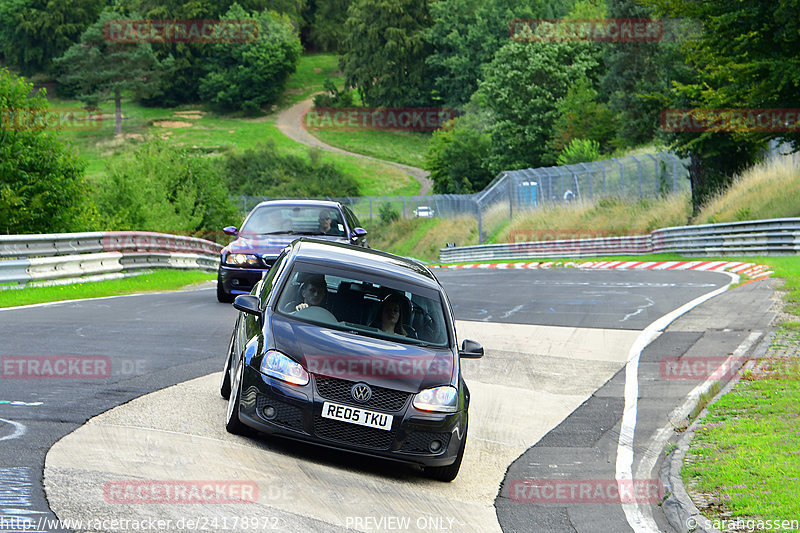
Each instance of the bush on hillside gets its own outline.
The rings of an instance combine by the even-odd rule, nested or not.
[[[199,155],[183,147],[174,146],[159,138],[151,138],[133,151],[109,162],[107,175],[100,180],[96,201],[107,230],[128,230],[155,231],[176,234],[194,234],[217,230],[239,217],[235,204],[231,202],[228,191],[217,164],[206,156]]]
[[[58,139],[55,132],[45,127],[50,117],[49,104],[41,92],[31,97],[32,84],[4,69],[0,69],[0,232],[14,234],[82,231],[92,229],[93,209],[84,194],[86,187],[84,180],[85,164],[70,147]]]
[[[240,195],[281,197],[333,197],[358,196],[358,185],[352,177],[345,174],[330,163],[323,163],[317,151],[311,149],[309,160],[295,155],[280,153],[272,140],[252,148],[227,155],[221,164],[232,193]]]

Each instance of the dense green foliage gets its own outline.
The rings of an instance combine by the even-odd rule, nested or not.
[[[468,114],[454,120],[444,128],[434,132],[426,158],[426,168],[431,172],[430,177],[433,181],[434,193],[466,194],[480,191],[494,178],[487,164],[491,149],[491,140],[486,127],[485,118],[475,114]]]
[[[166,141],[155,138],[144,143],[131,153],[113,160],[109,165],[107,176],[99,184],[97,191],[97,205],[107,230],[128,230],[157,231],[178,234],[188,234],[221,228],[237,217],[237,210],[230,200],[227,188],[217,165],[208,157],[194,153],[184,148],[171,145]]]
[[[328,52],[344,52],[343,44],[346,36],[345,29],[345,22],[347,18],[348,9],[353,0],[310,0],[308,16],[310,20],[305,41],[309,49]]]
[[[429,0],[355,0],[349,9],[345,29],[345,51],[342,57],[341,66],[347,84],[357,88],[363,103],[368,106],[402,107],[407,106],[425,106],[432,102],[432,73],[425,61],[431,52],[431,47],[425,38],[425,32],[432,25],[428,8]]]
[[[574,139],[586,139],[594,141],[598,146],[600,153],[610,153],[618,124],[615,116],[606,105],[598,101],[598,93],[586,77],[579,77],[572,85],[565,96],[557,105],[557,116],[553,124],[552,137],[548,144],[553,154],[560,154]]]
[[[601,159],[600,144],[594,140],[573,138],[568,145],[563,148],[556,161],[557,165],[561,166],[594,161]]]
[[[297,62],[302,50],[300,41],[288,16],[266,11],[258,13],[248,13],[238,5],[234,5],[222,19],[227,20],[252,20],[258,24],[258,36],[254,41],[239,43],[218,43],[210,45],[210,54],[205,67],[207,74],[200,80],[199,93],[201,98],[223,111],[241,110],[254,115],[262,106],[274,103],[282,93],[288,76],[295,71]]]
[[[568,1],[529,0],[521,2],[517,0],[442,0],[430,4],[432,24],[425,32],[425,39],[432,44],[432,51],[425,60],[435,74],[435,90],[446,106],[460,107],[466,104],[477,88],[483,66],[491,61],[498,50],[509,41],[509,22],[514,19],[535,18],[556,18],[567,14]]]
[[[490,158],[490,167],[494,173],[509,169],[545,166],[554,163],[554,158],[547,148],[558,113],[557,103],[566,96],[574,80],[584,77],[592,78],[598,65],[592,45],[581,43],[543,42],[510,42],[497,52],[492,62],[487,67],[479,88],[479,102],[493,113],[495,124],[491,126],[492,150]]]
[[[280,153],[271,141],[241,152],[235,152],[227,156],[223,164],[223,173],[227,176],[231,193],[241,195],[283,197],[341,197],[358,195],[358,187],[354,180],[344,174],[331,164],[322,162],[319,153],[316,149],[309,149],[310,161],[298,156]]]
[[[32,85],[13,75],[6,69],[0,69],[0,231],[7,233],[44,233],[88,230],[91,223],[91,208],[83,195],[86,186],[83,177],[85,165],[71,149],[57,138],[55,132],[37,126],[29,119],[16,120],[17,116],[45,116],[50,106],[41,93],[30,97]]]
[[[50,69],[52,60],[62,55],[78,38],[83,31],[95,21],[106,3],[105,0],[60,0],[56,1],[38,0],[3,0],[0,4],[0,52],[9,66],[14,66],[26,75]]]
[[[54,64],[62,73],[59,77],[59,82],[75,87],[77,98],[89,106],[95,106],[101,101],[113,99],[116,105],[116,134],[121,133],[121,101],[123,94],[131,93],[141,96],[149,94],[154,90],[164,67],[171,64],[171,58],[166,59],[163,66],[156,58],[149,43],[133,43],[115,42],[105,36],[106,24],[122,19],[119,15],[106,9],[95,22],[81,34],[80,42],[70,47],[63,56],[55,60]]]

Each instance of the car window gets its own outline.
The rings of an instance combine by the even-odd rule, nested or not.
[[[283,204],[285,205],[266,205],[255,208],[246,219],[239,233],[244,236],[254,236],[278,234],[319,235],[323,234],[340,236],[345,234],[345,227],[342,213],[334,207]],[[330,226],[323,226],[323,221],[330,219]],[[327,229],[323,233],[323,227]]]
[[[284,285],[276,307],[278,313],[304,321],[353,332],[363,335],[405,343],[448,346],[447,327],[440,294],[437,290],[400,281],[380,278],[363,272],[314,268],[299,262],[293,268]],[[304,291],[307,284],[317,286],[313,291]]]
[[[268,296],[278,278],[286,263],[287,252],[283,251],[278,257],[262,281],[259,296],[262,307],[266,306],[268,300]]]
[[[358,227],[363,227],[354,212],[347,206],[343,206],[343,209],[346,215],[349,219],[349,224],[351,225],[351,229]]]

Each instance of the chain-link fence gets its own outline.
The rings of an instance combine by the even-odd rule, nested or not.
[[[635,155],[606,160],[565,166],[503,171],[482,192],[471,194],[437,194],[422,196],[388,196],[325,198],[350,206],[363,223],[381,217],[381,212],[394,211],[404,218],[423,217],[472,217],[477,218],[480,244],[485,240],[487,224],[492,225],[499,220],[509,220],[517,210],[582,200],[589,201],[603,196],[632,197],[639,198],[689,190],[688,159],[681,159],[669,152]],[[259,202],[273,198],[246,196],[234,197],[245,214]]]

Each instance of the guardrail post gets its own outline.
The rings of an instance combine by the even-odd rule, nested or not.
[[[618,164],[620,171],[620,193],[621,197],[625,198],[624,185],[624,167],[622,163],[616,158],[612,158],[612,161],[616,162]]]
[[[651,158],[654,163],[654,175],[656,180],[656,184],[655,191],[657,194],[659,191],[659,163],[657,159],[651,154],[648,153],[647,156]]]
[[[637,164],[638,172],[638,186],[639,198],[642,199],[642,190],[643,170],[642,165],[640,161],[636,159],[633,155],[628,156]]]

